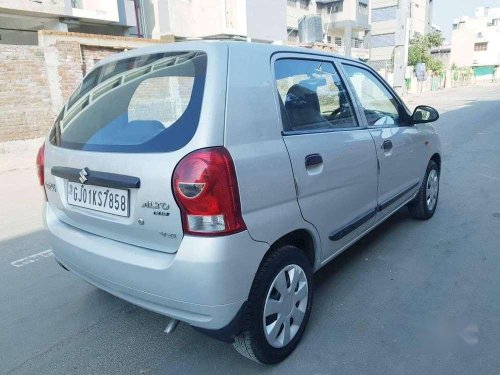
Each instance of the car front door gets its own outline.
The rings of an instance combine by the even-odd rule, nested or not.
[[[422,178],[422,161],[425,157],[424,140],[416,127],[409,125],[409,117],[403,106],[387,86],[378,76],[362,65],[349,62],[342,63],[343,69],[351,86],[357,97],[367,125],[374,140],[377,152],[379,167],[378,198],[378,220],[382,220],[413,196],[418,189]]]
[[[288,54],[276,57],[273,61],[277,92],[277,104],[280,108],[283,125],[283,139],[289,154],[296,184],[297,198],[304,219],[314,225],[319,232],[322,248],[322,260],[325,261],[347,246],[374,223],[377,204],[377,158],[373,140],[368,129],[359,125],[356,109],[332,59],[325,57]]]

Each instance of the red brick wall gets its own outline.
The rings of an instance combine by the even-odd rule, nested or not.
[[[51,96],[49,90],[43,47],[33,46],[0,45],[0,142],[4,141],[34,138],[44,136],[52,124],[56,115],[51,108]],[[85,74],[92,69],[95,63],[101,59],[113,53],[121,52],[123,50],[105,47],[85,46],[75,41],[56,41],[55,46],[57,53],[57,75],[63,100],[66,101],[78,85]]]
[[[159,42],[154,40],[112,36],[58,32],[42,30],[39,35],[40,46],[4,45],[0,44],[0,141],[17,140],[34,138],[46,135],[62,105],[68,98],[81,81],[84,75],[92,69],[97,61],[113,53],[121,52],[126,48],[131,48],[154,44]]]
[[[58,63],[59,61],[58,71],[59,81],[61,88],[63,100],[66,101],[79,84],[83,76],[82,63],[82,56],[79,42],[73,41],[58,41],[55,45],[58,55]]]
[[[123,51],[123,49],[112,48],[106,47],[93,46],[81,45],[82,61],[82,66],[83,74],[86,75],[90,71],[91,71],[96,63],[109,55]]]
[[[44,135],[53,120],[53,114],[51,110],[51,102],[46,75],[43,50],[37,46],[0,45],[0,141],[34,138]]]

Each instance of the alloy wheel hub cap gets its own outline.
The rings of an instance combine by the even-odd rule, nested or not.
[[[263,320],[264,334],[269,344],[277,349],[286,346],[295,336],[299,330],[302,324],[307,306],[308,300],[308,285],[307,278],[303,270],[300,266],[293,264],[285,267],[277,274],[268,291],[264,307]]]
[[[436,170],[434,169],[429,173],[426,185],[426,199],[427,209],[432,210],[436,204],[438,195],[439,187],[439,178]]]

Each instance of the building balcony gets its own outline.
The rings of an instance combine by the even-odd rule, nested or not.
[[[368,60],[369,58],[370,52],[369,48],[362,48],[354,47],[354,44],[351,48],[351,55],[350,57],[364,60]],[[346,46],[340,46],[336,45],[335,47],[338,51],[338,53],[345,56],[346,54]]]
[[[369,21],[367,15],[358,15],[355,17],[349,17],[345,12],[329,13],[324,9],[317,14],[321,15],[324,28],[333,29],[344,29],[346,25],[351,25],[352,29],[357,30],[370,30],[370,26]]]
[[[368,60],[370,55],[370,49],[366,48],[359,48],[353,47],[351,50],[351,56],[352,58],[356,58],[364,60]]]
[[[120,21],[118,5],[118,0],[107,1],[93,0],[71,0],[71,16],[77,18],[90,20],[94,22],[111,23],[117,23]]]
[[[65,13],[65,0],[54,0],[46,1],[40,0],[36,1],[30,0],[0,0],[0,9],[5,10],[12,14],[22,14],[26,16],[63,16]]]

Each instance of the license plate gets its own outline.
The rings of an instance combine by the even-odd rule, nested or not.
[[[78,183],[68,181],[67,186],[67,203],[70,205],[89,209],[97,211],[125,217],[129,217],[129,191],[125,190],[91,185],[85,185]]]

